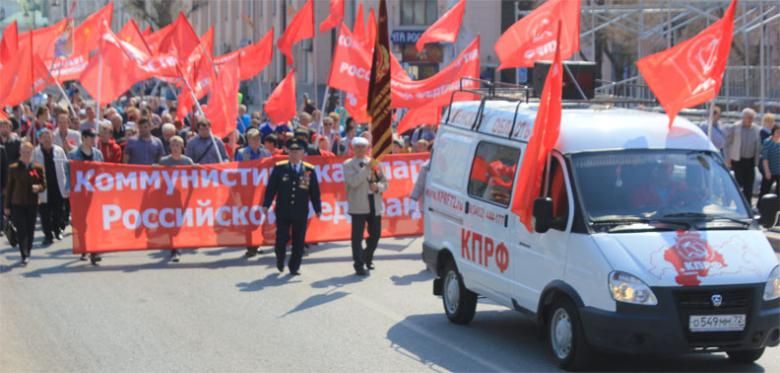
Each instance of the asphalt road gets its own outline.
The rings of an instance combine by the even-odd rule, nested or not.
[[[19,253],[0,238],[0,372],[43,371],[103,372],[142,371],[357,371],[554,371],[533,322],[518,313],[481,302],[475,320],[467,327],[450,324],[444,316],[440,299],[431,295],[431,277],[420,260],[421,239],[383,239],[375,261],[378,268],[368,277],[353,276],[348,243],[314,246],[305,258],[300,278],[277,274],[271,253],[247,260],[240,249],[209,249],[185,252],[180,263],[172,263],[160,252],[107,253],[99,267],[94,267],[70,253],[70,236],[48,248],[35,248],[29,267],[18,267]],[[748,367],[730,364],[724,354],[683,356],[672,358],[634,357],[606,357],[596,368],[609,371],[780,371],[780,349],[769,349],[758,363]]]

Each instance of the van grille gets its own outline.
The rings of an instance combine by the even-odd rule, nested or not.
[[[725,349],[729,343],[735,343],[743,339],[744,335],[749,328],[751,320],[751,314],[750,309],[753,302],[753,288],[741,288],[719,289],[715,288],[707,289],[682,289],[672,292],[679,311],[681,327],[691,347],[706,346],[717,346]],[[743,331],[735,332],[706,332],[694,333],[689,330],[689,316],[701,314],[746,314],[746,326]],[[722,298],[721,305],[717,307],[713,306],[712,295],[719,294]]]

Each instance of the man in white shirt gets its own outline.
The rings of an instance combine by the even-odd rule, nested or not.
[[[64,150],[66,154],[70,154],[74,150],[81,146],[81,136],[79,132],[69,128],[70,124],[70,119],[66,113],[62,113],[57,116],[57,129],[53,134],[53,142]]]

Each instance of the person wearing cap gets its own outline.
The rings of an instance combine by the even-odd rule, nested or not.
[[[376,161],[368,156],[369,141],[363,137],[354,137],[351,143],[354,156],[343,163],[344,175],[348,206],[348,212],[352,219],[351,240],[353,266],[357,275],[366,275],[368,270],[374,269],[373,256],[378,244],[381,232],[381,222],[383,211],[383,207],[381,194],[387,189],[387,181]],[[367,227],[368,233],[364,250],[362,241]]]
[[[284,271],[286,243],[292,237],[292,254],[288,264],[290,274],[294,276],[299,275],[309,214],[309,205],[310,201],[317,218],[322,214],[320,191],[316,171],[312,165],[303,161],[305,144],[302,140],[293,140],[288,141],[287,147],[289,151],[288,160],[277,163],[271,173],[263,200],[263,211],[266,216],[272,202],[276,202],[274,210],[276,217],[276,238],[275,243],[276,265],[280,272]]]
[[[91,128],[86,128],[81,131],[81,136],[82,142],[80,146],[69,154],[69,160],[79,162],[83,161],[96,162],[104,162],[104,158],[101,151],[95,146],[96,140],[96,135]],[[89,256],[92,265],[97,265],[102,259],[97,253],[91,253]],[[83,260],[87,260],[87,254],[83,253],[80,259]]]
[[[749,204],[751,201],[755,176],[755,169],[759,164],[761,151],[760,132],[760,127],[753,123],[756,113],[753,109],[745,108],[742,113],[742,120],[729,127],[726,132],[726,141],[724,147],[726,155],[726,163],[734,172],[734,176]]]
[[[42,129],[38,136],[39,144],[35,149],[33,156],[35,162],[43,166],[47,189],[39,194],[39,210],[42,228],[45,238],[42,245],[52,245],[54,238],[62,240],[61,230],[62,226],[65,201],[68,197],[68,158],[66,152],[59,146],[53,143],[53,135],[49,129]]]
[[[311,140],[312,133],[310,131],[299,128],[294,133],[294,139],[304,142],[304,150],[306,155],[311,156],[316,156],[320,155],[319,148],[315,145],[310,144]]]

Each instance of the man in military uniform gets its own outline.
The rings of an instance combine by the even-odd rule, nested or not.
[[[264,197],[263,208],[266,213],[275,199],[276,201],[275,209],[277,230],[275,245],[276,260],[277,268],[281,273],[284,269],[285,251],[286,243],[292,237],[292,254],[288,264],[291,275],[298,276],[303,251],[309,212],[309,200],[318,218],[321,214],[321,205],[319,185],[314,167],[310,164],[302,161],[304,156],[305,142],[292,138],[287,144],[289,151],[289,160],[277,163],[272,171]]]

